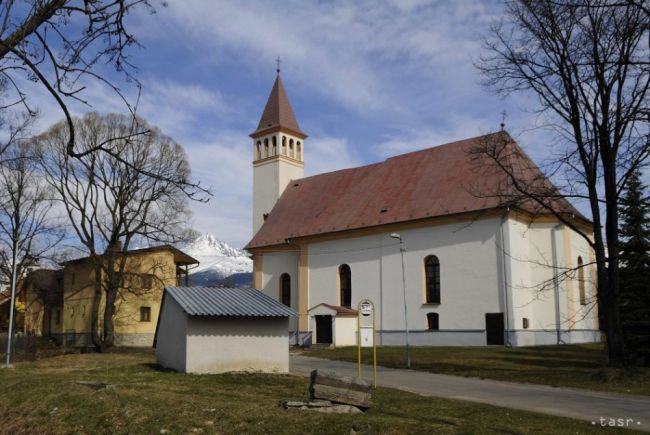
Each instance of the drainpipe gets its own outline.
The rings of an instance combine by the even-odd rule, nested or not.
[[[500,229],[501,249],[502,257],[503,279],[504,290],[505,318],[505,328],[504,332],[505,338],[505,345],[508,347],[512,347],[510,340],[510,335],[509,306],[508,289],[507,266],[507,257],[505,247],[505,237],[503,227],[509,212],[509,206],[504,213],[501,219]]]
[[[560,308],[559,283],[558,274],[557,244],[556,239],[556,231],[564,226],[561,222],[552,228],[551,234],[552,238],[551,240],[553,269],[553,281],[555,305],[556,340],[556,344],[565,344],[561,337]]]

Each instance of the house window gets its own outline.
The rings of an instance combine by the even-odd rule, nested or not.
[[[427,320],[428,330],[439,330],[439,317],[438,313],[427,313]]]
[[[578,273],[578,277],[579,295],[580,305],[586,305],[586,297],[584,277],[584,272],[583,261],[580,255],[577,261]]]
[[[140,276],[140,280],[141,288],[144,289],[151,289],[153,286],[153,276],[148,274]]]
[[[438,258],[433,255],[426,257],[424,261],[425,271],[426,299],[426,303],[439,304],[440,302],[440,264]]]
[[[140,321],[143,322],[150,322],[151,320],[151,308],[142,306],[141,308],[140,306]]]
[[[527,318],[523,318],[523,329],[528,329],[529,327],[529,319]]]
[[[281,288],[280,294],[281,302],[285,305],[289,307],[291,306],[291,283],[290,274],[285,273],[280,276],[280,290]]]
[[[344,264],[339,267],[340,291],[340,305],[344,307],[351,307],[351,270],[348,264]]]

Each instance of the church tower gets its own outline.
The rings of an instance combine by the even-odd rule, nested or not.
[[[253,235],[255,235],[291,180],[303,178],[304,168],[304,139],[308,137],[299,127],[281,79],[278,68],[278,74],[256,130],[249,135],[253,140]]]

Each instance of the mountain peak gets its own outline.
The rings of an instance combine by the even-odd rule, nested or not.
[[[211,233],[206,233],[201,235],[183,249],[187,254],[199,260],[200,264],[197,268],[193,269],[191,273],[195,273],[213,269],[223,275],[226,276],[236,273],[246,273],[252,271],[252,261],[246,251],[234,248]]]

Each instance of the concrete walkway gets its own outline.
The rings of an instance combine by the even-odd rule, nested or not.
[[[469,378],[408,370],[378,367],[378,385],[415,393],[426,396],[470,401],[510,408],[588,421],[595,425],[608,425],[612,418],[623,427],[650,432],[650,397],[615,394],[584,390]],[[295,374],[307,376],[312,370],[316,369],[333,372],[343,376],[357,376],[357,365],[353,363],[315,358],[298,355],[290,355],[290,371]],[[363,365],[362,370],[362,378],[372,381],[372,366]]]

